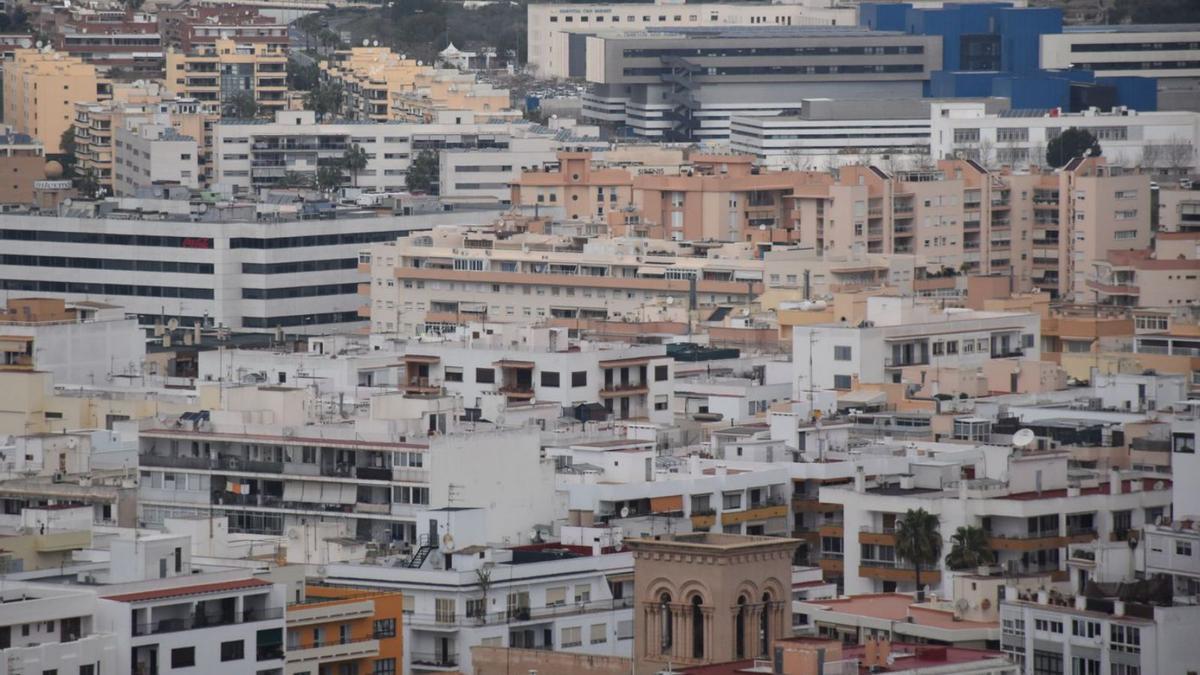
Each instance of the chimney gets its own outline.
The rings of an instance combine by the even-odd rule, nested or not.
[[[857,466],[855,470],[854,488],[856,493],[865,493],[865,474],[863,466]]]
[[[1004,588],[1004,600],[1010,602],[1016,601],[1019,597],[1019,593],[1017,587],[1013,586],[1006,585]]]
[[[1074,606],[1076,610],[1083,611],[1087,610],[1087,598],[1081,594],[1075,596],[1074,601]]]
[[[1048,592],[1044,590],[1039,590],[1037,594],[1037,603],[1041,605],[1047,605],[1049,600]]]
[[[1125,616],[1126,609],[1124,601],[1118,600],[1113,600],[1113,615],[1119,617]]]
[[[700,459],[699,455],[693,454],[688,457],[689,476],[697,476],[701,475],[700,463]]]

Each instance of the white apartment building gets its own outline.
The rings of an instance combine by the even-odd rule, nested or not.
[[[1044,165],[1047,146],[1062,131],[1072,127],[1086,129],[1096,137],[1109,164],[1130,168],[1145,166],[1181,173],[1196,166],[1198,156],[1194,150],[1200,146],[1200,112],[1180,111],[1144,112],[1118,108],[1106,113],[1093,109],[1079,113],[1066,113],[1055,110],[1012,110],[994,114],[987,112],[985,103],[942,101],[931,105],[931,156],[936,159],[987,154],[987,165],[1005,164],[1019,170],[1026,169],[1031,165]]]
[[[773,4],[686,3],[669,0],[657,0],[653,2],[603,4],[530,4],[527,15],[527,64],[539,78],[566,78],[576,76],[567,59],[567,43],[582,33],[590,34],[664,28],[695,27],[835,25],[852,26],[856,20],[856,10],[851,7],[836,7],[812,0]]]
[[[643,419],[668,425],[673,419],[671,398],[674,387],[673,362],[662,345],[640,345],[568,340],[566,329],[501,324],[492,326],[482,323],[468,326],[461,337],[450,336],[446,339],[411,340],[398,347],[405,368],[401,388],[408,393],[435,393],[444,391],[461,398],[464,406],[483,419],[499,422],[508,407],[525,404],[554,402],[565,408],[591,403],[602,403],[608,414],[620,420]]]
[[[561,543],[575,553],[568,555],[545,555],[536,550],[504,549],[487,546],[481,534],[464,535],[458,526],[451,542],[457,551],[470,546],[471,550],[443,556],[448,562],[439,569],[413,569],[391,566],[385,559],[378,564],[333,564],[326,566],[325,581],[401,590],[405,596],[404,633],[405,657],[404,672],[418,674],[449,671],[473,673],[470,648],[477,645],[550,650],[557,652],[627,657],[633,652],[633,562],[631,553],[593,553],[591,537],[604,535],[607,530],[592,528],[565,528]],[[481,574],[487,581],[487,587],[481,586]]]
[[[1174,603],[1200,605],[1200,489],[1200,460],[1196,455],[1197,443],[1200,438],[1200,401],[1193,400],[1175,405],[1176,415],[1171,421],[1170,439],[1172,472],[1174,487],[1171,515],[1153,523],[1148,523],[1144,529],[1143,568],[1146,575],[1167,575],[1171,580]]]
[[[980,367],[990,359],[1005,358],[1040,359],[1040,318],[1036,313],[989,312],[960,309],[940,310],[933,305],[902,297],[870,297],[867,303],[867,318],[857,326],[846,323],[798,326],[793,331],[793,360],[797,377],[794,400],[808,400],[810,389],[851,390],[859,383],[900,383],[905,366],[934,365],[950,368]]]
[[[590,239],[580,247],[577,240],[567,236],[517,235],[507,238],[461,228],[439,228],[428,235],[408,237],[359,252],[359,269],[370,274],[370,315],[372,332],[400,337],[446,332],[470,322],[532,323],[554,318],[635,318],[643,315],[645,308],[664,302],[686,308],[691,300],[690,288],[695,280],[695,305],[700,308],[742,303],[756,297],[762,286],[762,260],[753,259],[742,249],[730,252],[725,246],[702,257],[678,242],[637,239]]]
[[[1165,606],[1107,598],[1093,598],[1080,595],[1052,599],[1046,591],[1028,592],[1023,599],[1014,587],[1006,587],[1000,610],[1002,627],[1001,648],[1009,658],[1019,664],[1024,674],[1053,673],[1106,673],[1112,675],[1137,675],[1153,673],[1189,673],[1200,660],[1200,644],[1194,639],[1200,629],[1200,605]]]
[[[1041,35],[1040,64],[1043,69],[1067,69],[1076,68],[1090,70],[1103,77],[1129,76],[1157,78],[1158,84],[1158,110],[1200,110],[1200,41],[1197,36],[1200,26],[1192,24],[1118,25],[1065,26],[1061,33]]]
[[[115,143],[113,175],[114,191],[119,196],[134,196],[140,188],[156,184],[175,184],[194,189],[199,188],[201,176],[199,157],[202,141],[178,133],[173,127],[156,124],[141,124],[132,129],[122,129],[117,132]]]
[[[468,123],[464,124],[344,121],[318,124],[313,111],[277,111],[274,121],[225,122],[215,125],[213,134],[214,188],[225,192],[248,193],[272,186],[291,173],[315,180],[318,167],[340,160],[348,149],[357,145],[367,153],[367,167],[356,174],[347,173],[346,183],[372,192],[398,192],[406,190],[406,173],[411,161],[423,151],[460,150],[494,150],[486,167],[509,166],[508,170],[490,169],[486,173],[507,175],[507,180],[517,179],[523,166],[530,166],[541,155],[537,140],[519,144],[515,156],[506,155],[515,138],[542,139],[544,143],[554,143],[554,131],[526,123]],[[492,185],[487,188],[463,187],[456,196],[484,196],[490,198],[505,198],[508,190]],[[456,166],[485,166],[457,161]],[[494,176],[488,183],[500,181]]]
[[[52,381],[58,385],[91,385],[104,382],[112,374],[140,372],[146,353],[145,339],[136,319],[128,318],[123,307],[89,302],[63,304],[64,313],[39,314],[39,310],[47,301],[39,299],[9,300],[9,313],[0,310],[0,332],[5,342],[22,342],[31,368],[52,373]]]
[[[164,219],[135,218],[49,217],[9,214],[0,228],[0,289],[9,297],[34,296],[60,298],[69,302],[94,301],[121,306],[146,326],[162,318],[177,318],[182,326],[222,324],[234,330],[269,331],[281,327],[292,333],[327,332],[332,327],[351,327],[359,322],[357,255],[364,244],[391,240],[440,224],[480,224],[493,221],[499,213],[491,210],[376,217],[374,213],[355,213],[355,218],[255,219],[253,206],[241,222],[233,219],[209,220],[204,213],[189,214],[187,202],[172,202],[185,210],[180,214],[164,214]],[[157,208],[153,200],[145,201],[147,212]],[[207,214],[218,217],[219,210],[209,207]]]
[[[1010,576],[1049,574],[1054,581],[1065,582],[1073,578],[1066,561],[1078,549],[1125,541],[1132,531],[1154,521],[1171,502],[1170,481],[1133,471],[1068,477],[1068,452],[1018,451],[1002,446],[965,446],[961,449],[922,457],[910,456],[908,473],[868,483],[861,475],[850,486],[823,486],[820,490],[820,502],[841,504],[842,523],[821,528],[822,567],[843,573],[846,594],[915,590],[914,566],[895,554],[895,526],[908,510],[921,508],[938,518],[942,541],[948,542],[959,526],[981,527],[988,535],[988,545],[998,554],[996,564]],[[934,569],[921,569],[922,584],[949,594],[949,572],[943,558]],[[1090,576],[1075,574],[1075,589],[1083,588]],[[969,467],[975,478],[962,479],[962,467]],[[1132,564],[1126,564],[1123,578],[1132,579]]]
[[[0,595],[0,646],[5,658],[0,661],[0,675],[18,675],[35,672],[91,673],[95,674],[117,672],[118,654],[118,640],[115,634],[95,631],[96,594],[93,589],[14,583],[10,582]]]
[[[462,406],[450,397],[384,394],[372,398],[370,417],[345,425],[339,412],[328,413],[329,402],[316,399],[307,389],[276,386],[223,388],[224,409],[193,413],[165,424],[149,421],[140,433],[139,505],[143,523],[156,528],[170,517],[228,517],[230,531],[285,536],[300,542],[320,538],[403,547],[418,544],[418,513],[431,508],[486,507],[488,532],[495,537],[523,543],[534,524],[553,521],[553,465],[540,459],[537,427],[502,429],[480,424],[467,429],[458,424]]]
[[[815,120],[798,116],[732,116],[730,120],[729,143],[733,151],[752,155],[766,166],[799,170],[824,170],[836,167],[848,160],[886,166],[890,161],[896,166],[912,165],[928,159],[930,124],[926,118],[904,119],[882,117],[871,119]]]

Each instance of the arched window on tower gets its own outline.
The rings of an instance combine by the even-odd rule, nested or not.
[[[662,653],[666,653],[670,652],[673,642],[673,619],[670,606],[672,601],[671,597],[669,593],[664,592],[659,597],[659,602],[661,625],[661,649]]]
[[[770,645],[771,641],[771,628],[770,624],[771,608],[771,594],[768,592],[762,595],[763,606],[761,611],[760,628],[760,635],[759,656],[769,656]]]
[[[705,636],[704,615],[702,609],[702,598],[698,595],[693,595],[691,602],[692,646],[692,657],[698,659],[703,659],[705,651],[704,636]]]
[[[746,642],[745,637],[746,609],[747,599],[744,595],[738,597],[737,604],[737,612],[735,622],[735,659],[746,659]]]

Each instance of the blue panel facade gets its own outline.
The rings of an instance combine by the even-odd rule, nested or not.
[[[1063,15],[1058,8],[1014,8],[1008,1],[967,5],[947,3],[940,9],[917,9],[906,3],[886,4],[866,3],[860,6],[860,25],[876,30],[901,30],[911,34],[940,36],[942,41],[942,70],[932,74],[924,89],[924,95],[945,98],[994,96],[1010,97],[1014,108],[1061,108],[1068,110],[1092,104],[1124,105],[1139,110],[1153,110],[1157,108],[1156,81],[1151,78],[1104,78],[1098,83],[1091,71],[1043,71],[1040,67],[1041,35],[1062,33]]]

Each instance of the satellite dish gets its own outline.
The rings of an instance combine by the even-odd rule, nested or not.
[[[442,547],[448,550],[453,550],[454,543],[454,539],[452,535],[448,532],[442,536],[441,541]]]
[[[36,48],[41,49],[43,45],[43,41],[39,40],[35,41]]]
[[[296,540],[300,538],[300,532],[295,528],[289,528],[287,532],[287,536],[289,539]]]
[[[674,304],[675,300],[676,299],[672,296],[668,296],[666,299],[666,304],[669,306]]]
[[[362,46],[366,47],[371,45],[370,44],[370,40],[368,38],[364,38],[362,41]]]
[[[630,510],[627,506],[623,506],[620,511],[621,518],[626,518],[630,515]]]
[[[1022,428],[1013,435],[1012,444],[1015,448],[1023,449],[1028,447],[1034,443],[1036,439],[1035,433],[1030,429],[1026,428]]]
[[[966,612],[970,607],[970,603],[964,598],[960,598],[956,601],[955,606],[956,610],[961,614]]]
[[[179,324],[177,318],[173,318],[167,321],[167,328],[172,331],[176,330]]]

